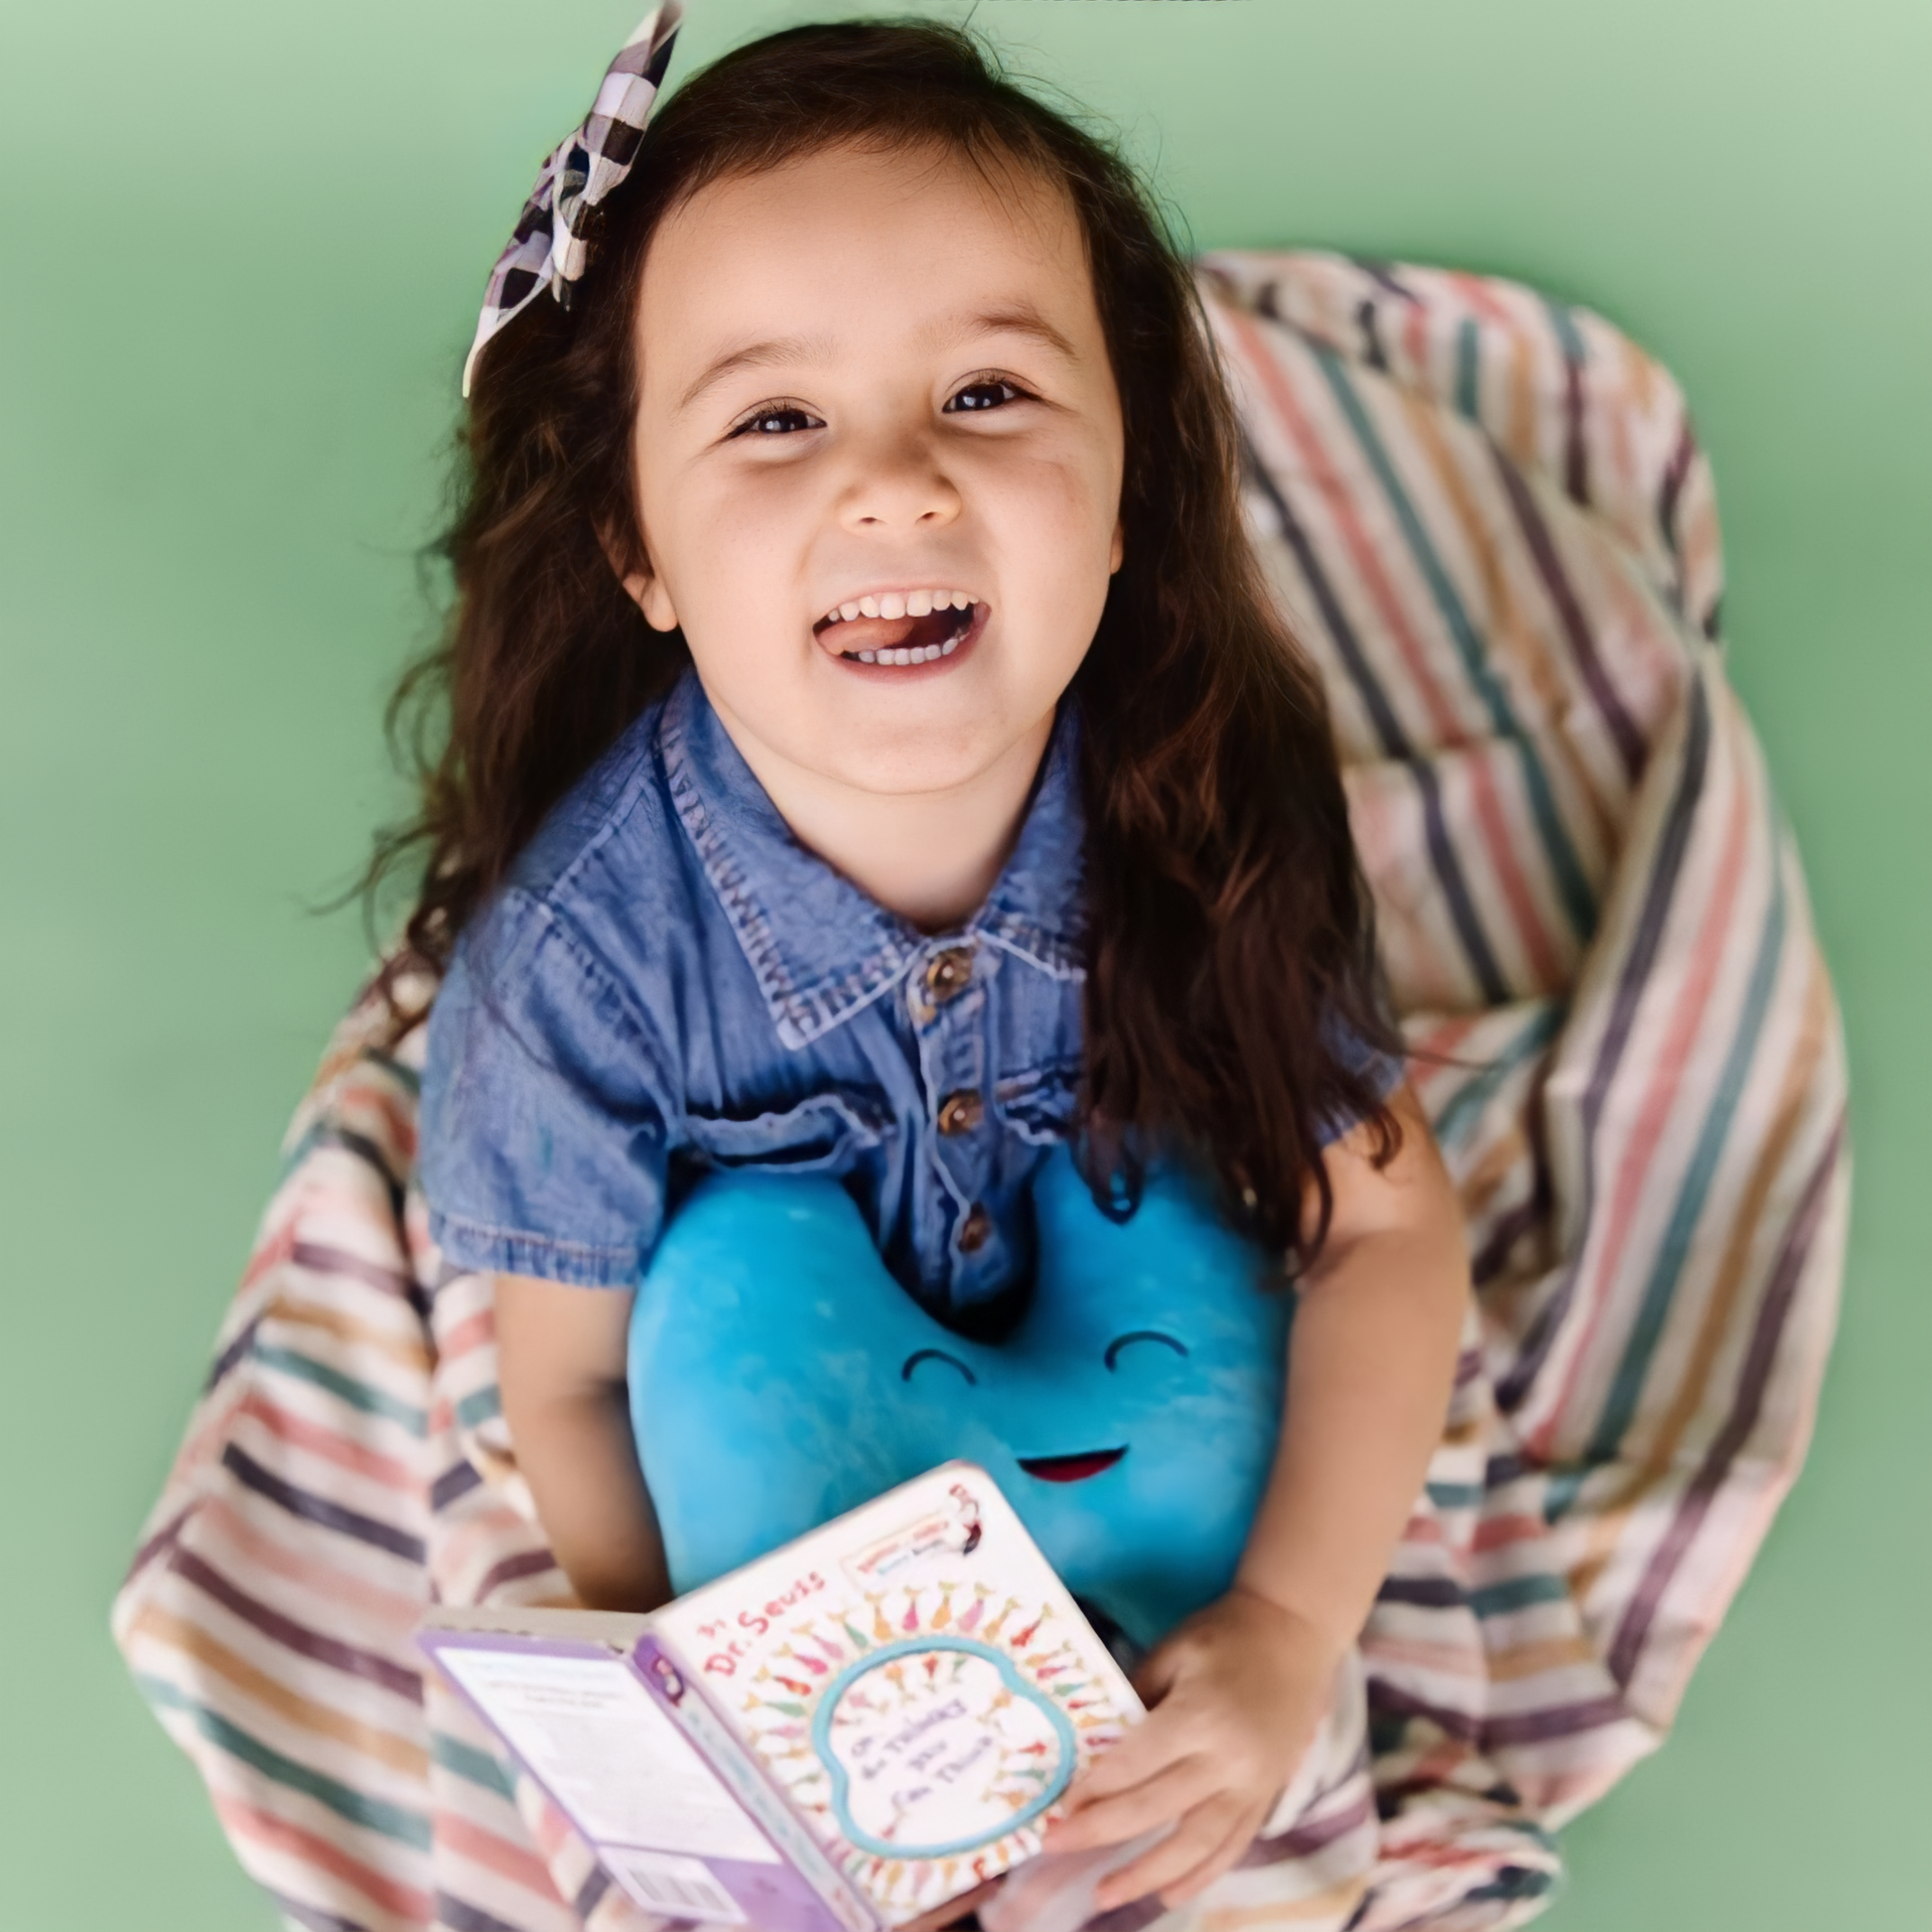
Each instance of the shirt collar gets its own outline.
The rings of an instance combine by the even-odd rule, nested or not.
[[[797,842],[723,726],[694,673],[687,672],[664,703],[657,741],[672,803],[750,965],[784,1045],[801,1048],[889,991],[917,960],[942,946],[983,940],[1060,980],[1084,974],[1085,919],[1082,810],[1078,773],[1078,724],[1070,705],[1063,702],[1040,766],[1018,840],[987,900],[960,933],[925,934],[885,907]]]

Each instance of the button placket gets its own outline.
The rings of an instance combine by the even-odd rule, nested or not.
[[[970,1256],[978,1253],[986,1244],[994,1232],[992,1218],[983,1204],[975,1202],[960,1223],[954,1238],[956,1246],[962,1254]]]
[[[997,1226],[981,1198],[993,1177],[983,1135],[989,1004],[986,979],[999,963],[973,947],[955,942],[937,947],[914,974],[907,999],[918,1036],[922,1076],[930,1110],[927,1145],[917,1187],[927,1196],[935,1234],[949,1229],[955,1291],[964,1276],[998,1264]]]
[[[975,949],[967,945],[955,945],[940,949],[929,960],[923,976],[927,997],[933,1006],[940,1007],[951,1003],[972,984]]]

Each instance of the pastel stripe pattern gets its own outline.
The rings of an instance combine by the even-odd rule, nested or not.
[[[1367,1755],[1325,1767],[1308,1807],[1187,1913],[1115,1913],[1106,1932],[1510,1927],[1542,1909],[1561,1869],[1552,1834],[1657,1746],[1804,1453],[1835,1315],[1849,1201],[1844,1046],[1794,849],[1717,644],[1723,567],[1711,475],[1672,377],[1604,322],[1512,283],[1324,255],[1247,253],[1202,261],[1207,313],[1242,405],[1250,527],[1268,577],[1325,675],[1390,987],[1416,1057],[1411,1068],[1466,1206],[1476,1290],[1448,1430],[1363,1640]],[[441,1271],[413,1184],[417,1038],[385,1051],[368,1003],[345,1022],[290,1135],[288,1168],[217,1344],[208,1383],[114,1610],[115,1633],[144,1696],[202,1772],[233,1848],[290,1925],[331,1932],[628,1932],[652,1923],[609,1883],[580,1840],[416,1660],[409,1632],[428,1601],[567,1601],[500,1418],[487,1284]]]

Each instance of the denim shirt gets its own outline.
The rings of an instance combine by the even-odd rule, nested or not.
[[[433,1233],[449,1265],[591,1287],[634,1287],[682,1193],[706,1171],[739,1168],[836,1175],[862,1208],[891,1272],[935,1314],[966,1311],[1030,1278],[1034,1240],[1029,1182],[1048,1149],[1071,1134],[1082,1062],[1085,926],[1076,716],[1062,706],[1014,849],[985,903],[962,928],[931,936],[903,921],[796,842],[689,672],[660,704],[647,709],[548,820],[461,942],[430,1019],[419,1163]]]
[[[634,1286],[678,1197],[703,1172],[740,1167],[836,1175],[859,1202],[892,1273],[935,1312],[984,1301],[1031,1273],[1033,1236],[1027,1184],[1046,1150],[1069,1134],[1081,1067],[1083,971],[1082,825],[1073,718],[1062,708],[1014,850],[985,903],[962,929],[930,936],[897,916],[795,841],[689,672],[660,704],[647,710],[545,823],[494,899],[465,933],[430,1018],[419,1165],[434,1235],[450,1265],[586,1286]]]

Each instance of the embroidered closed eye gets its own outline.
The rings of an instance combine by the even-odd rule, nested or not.
[[[1105,1366],[1110,1370],[1116,1370],[1123,1351],[1135,1344],[1152,1343],[1162,1344],[1179,1356],[1186,1357],[1189,1352],[1184,1343],[1161,1331],[1149,1330],[1136,1330],[1117,1337],[1108,1345],[1104,1355]]]
[[[978,1378],[968,1365],[942,1350],[925,1348],[914,1351],[906,1360],[901,1371],[901,1380],[910,1383],[915,1368],[927,1361],[941,1362],[958,1371],[968,1385],[977,1386]]]

